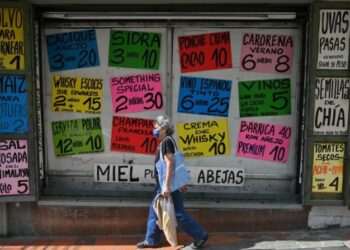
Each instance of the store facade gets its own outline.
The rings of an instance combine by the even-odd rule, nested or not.
[[[349,175],[347,158],[349,101],[348,92],[350,86],[349,63],[350,5],[346,2],[318,2],[308,1],[264,4],[258,2],[247,4],[237,1],[231,4],[197,3],[127,3],[75,4],[33,1],[3,2],[1,12],[1,114],[0,217],[4,222],[3,234],[126,234],[142,232],[154,184],[154,155],[159,142],[152,136],[153,118],[164,113],[171,118],[176,130],[174,138],[185,155],[191,175],[190,191],[185,195],[190,212],[213,231],[262,230],[303,228],[308,226],[311,208],[320,205],[346,207],[348,203]],[[212,226],[212,217],[218,222]]]

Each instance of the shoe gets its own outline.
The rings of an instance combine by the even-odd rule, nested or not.
[[[205,243],[208,239],[208,232],[202,240],[196,240],[191,244],[191,248],[194,249],[202,249]]]
[[[138,249],[151,248],[158,248],[161,246],[159,245],[151,245],[145,241],[141,242],[140,242],[136,244],[136,245]]]

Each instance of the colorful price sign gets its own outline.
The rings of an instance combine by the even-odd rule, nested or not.
[[[294,41],[292,36],[285,35],[269,34],[244,33],[242,37],[242,44],[240,64],[240,71],[251,71],[269,73],[281,73],[290,74],[291,72],[292,60]]]
[[[291,114],[291,92],[290,79],[274,79],[272,80],[264,80],[246,81],[242,81],[238,82],[239,88],[239,97],[240,113],[240,117],[257,116],[267,116],[286,115]]]
[[[241,121],[236,153],[236,156],[254,159],[258,159],[283,163],[287,162],[288,158],[290,138],[291,136],[291,128],[283,125],[278,125],[262,123],[251,121],[245,121]]]
[[[178,101],[178,112],[201,114],[209,115],[226,116],[228,115],[231,91],[231,86],[232,82],[228,80],[211,79],[203,78],[188,77],[182,76],[180,80],[179,96]]]
[[[113,109],[115,113],[119,113],[138,112],[152,110],[160,110],[163,106],[163,102],[162,87],[161,78],[159,73],[138,75],[117,77],[112,78],[110,82],[112,99]]]
[[[54,75],[52,81],[52,107],[53,111],[61,111],[76,112],[87,113],[100,114],[102,109],[102,98],[103,78],[92,78],[72,76]]]
[[[182,73],[210,70],[215,70],[219,69],[232,68],[231,44],[230,39],[230,34],[227,30],[227,32],[223,32],[213,33],[182,36],[178,37],[178,42],[180,62],[181,72]]]
[[[50,69],[51,72],[74,69],[84,68],[98,66],[100,65],[99,58],[97,43],[96,30],[81,30],[83,31],[78,31],[48,35],[46,37],[46,42],[48,53]]]
[[[185,153],[184,154],[186,158],[192,158],[206,156],[215,156],[226,155],[230,154],[229,138],[228,129],[228,123],[226,118],[222,120],[214,120],[202,121],[183,123],[178,123],[179,145],[180,150]]]
[[[0,69],[17,70],[25,70],[25,61],[24,28],[24,13],[23,9],[17,8],[0,8],[1,21],[0,24]]]
[[[344,161],[345,143],[314,143],[313,169],[312,188],[312,192],[337,193],[342,193],[343,189],[343,175]]]
[[[2,75],[0,78],[0,132],[7,133],[22,133],[27,132],[28,128],[28,122],[27,99],[27,86],[26,79],[21,76],[8,76]]]
[[[104,146],[103,137],[100,118],[96,117],[94,118],[76,119],[72,120],[56,121],[52,122],[52,130],[54,142],[54,148],[56,156],[70,155],[87,153],[102,152],[104,151]]]
[[[158,146],[159,142],[153,135],[153,119],[146,119],[114,116],[113,119],[111,141],[111,145],[110,150],[115,151],[146,154],[154,155]]]
[[[27,140],[0,140],[0,196],[13,195],[29,194],[29,174],[28,161]]]
[[[142,32],[130,31],[112,30],[110,33],[109,56],[109,66],[119,67],[134,68],[138,68],[158,70],[159,68],[160,56],[161,38],[161,34],[159,33]]]

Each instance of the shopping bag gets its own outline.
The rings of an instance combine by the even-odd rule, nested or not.
[[[169,137],[172,141],[174,145],[175,150],[174,157],[174,168],[171,180],[170,188],[170,192],[173,192],[188,184],[191,179],[191,177],[187,168],[184,162],[184,156],[182,152],[178,151],[176,144],[173,138]],[[156,166],[158,173],[159,178],[159,182],[163,190],[165,184],[166,168],[167,167],[161,150],[162,145],[160,145],[160,157],[156,164]]]

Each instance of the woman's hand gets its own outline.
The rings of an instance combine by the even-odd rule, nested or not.
[[[187,186],[184,186],[180,188],[180,192],[185,193],[189,190],[188,189]]]
[[[162,192],[162,196],[166,198],[168,198],[170,195],[170,189],[167,187],[166,186]]]

